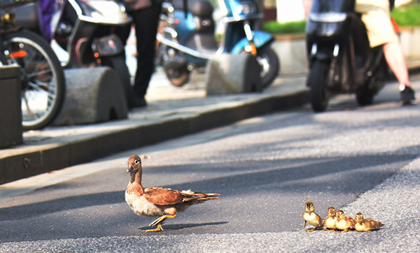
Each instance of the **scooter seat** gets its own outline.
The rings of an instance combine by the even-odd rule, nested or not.
[[[213,7],[208,1],[196,0],[189,0],[188,2],[187,0],[188,6],[188,10],[192,15],[197,16],[211,16],[213,12]],[[172,4],[175,10],[184,10],[184,1],[182,0],[172,0]]]

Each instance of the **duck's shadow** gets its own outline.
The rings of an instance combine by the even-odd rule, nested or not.
[[[166,224],[168,225],[163,224],[163,231],[174,230],[180,230],[188,228],[200,227],[205,226],[211,226],[228,224],[228,222],[224,221],[222,222],[216,222],[202,223],[176,224]],[[145,227],[140,227],[139,230],[143,230],[146,231],[146,230],[155,228],[156,227],[143,226]]]

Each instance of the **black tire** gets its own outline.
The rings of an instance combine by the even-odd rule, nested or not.
[[[374,97],[378,91],[382,88],[385,82],[385,77],[386,73],[388,70],[388,65],[384,61],[382,67],[382,71],[378,71],[374,73],[371,77],[361,88],[356,91],[356,99],[359,105],[362,106],[370,105],[373,103]],[[385,61],[384,57],[382,60]]]
[[[262,85],[263,89],[269,87],[272,83],[275,78],[279,75],[280,71],[280,62],[278,57],[274,50],[270,47],[268,45],[257,50],[257,60],[261,66],[262,68],[261,76],[262,80]]]
[[[317,112],[321,112],[325,111],[328,106],[329,100],[327,90],[327,79],[330,62],[328,61],[321,61],[316,59],[312,62],[308,78],[308,85],[310,89],[310,99],[313,111]]]
[[[64,72],[60,62],[51,47],[44,38],[30,31],[24,30],[15,32],[4,35],[4,47],[6,59],[8,64],[16,63],[21,67],[22,95],[22,125],[24,130],[31,130],[40,129],[45,127],[52,123],[61,110],[65,98],[66,88]],[[24,54],[17,54],[17,52],[24,52]]]
[[[115,70],[118,74],[120,78],[123,89],[126,96],[127,106],[130,108],[132,108],[134,96],[133,91],[131,84],[131,78],[130,73],[125,61],[125,57],[123,53],[117,55],[108,57],[103,57],[102,60],[102,64],[103,66],[107,66]]]
[[[167,78],[172,85],[176,87],[181,87],[186,84],[190,81],[190,72],[188,69],[188,62],[181,52],[175,49],[169,47],[165,45],[161,45],[159,49],[159,53],[164,72]],[[169,51],[174,51],[170,54]],[[174,55],[170,58],[169,55]]]
[[[356,99],[359,105],[362,106],[370,105],[373,103],[374,93],[367,88],[365,87],[364,87],[360,89],[356,92]]]
[[[181,87],[190,81],[189,80],[190,73],[187,68],[180,70],[168,69],[164,69],[165,74],[172,85],[176,87]]]

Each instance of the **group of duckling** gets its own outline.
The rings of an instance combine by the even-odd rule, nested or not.
[[[356,214],[355,219],[349,216],[345,216],[343,210],[335,211],[335,207],[328,207],[328,216],[323,220],[319,215],[315,213],[314,205],[312,201],[307,201],[305,205],[305,211],[302,216],[304,220],[303,227],[306,227],[306,222],[315,227],[306,231],[311,232],[316,229],[320,229],[324,228],[323,230],[335,231],[338,230],[342,232],[346,232],[350,230],[354,230],[362,232],[368,232],[376,230],[385,225],[381,222],[370,219],[365,219],[360,212]]]

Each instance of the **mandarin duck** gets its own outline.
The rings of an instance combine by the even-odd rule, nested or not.
[[[311,225],[315,226],[315,228],[306,230],[309,232],[311,232],[318,228],[322,228],[323,226],[322,218],[317,214],[314,212],[315,210],[314,206],[312,201],[307,201],[305,205],[305,211],[302,215],[302,216],[304,220],[303,227],[305,227],[307,222]]]
[[[325,230],[323,231],[328,230],[332,231],[336,229],[335,226],[336,219],[336,215],[335,208],[333,207],[329,207],[328,210],[327,216],[324,220],[323,225],[327,228],[323,229]]]
[[[355,220],[349,216],[346,216],[344,215],[344,211],[340,209],[336,213],[336,217],[335,228],[339,230],[341,230],[342,233],[346,232],[355,228]]]
[[[127,203],[136,215],[153,216],[161,216],[148,225],[151,227],[158,226],[154,229],[146,230],[146,232],[158,232],[163,230],[162,225],[163,221],[167,219],[172,219],[176,217],[176,213],[186,210],[189,206],[207,201],[213,199],[218,199],[220,194],[214,193],[204,193],[194,192],[190,190],[186,191],[181,191],[156,187],[144,188],[141,183],[142,177],[142,169],[141,160],[138,155],[131,155],[128,160],[128,168],[127,170],[130,174],[130,180],[125,192],[125,199]]]
[[[381,227],[385,225],[381,222],[370,219],[364,219],[363,215],[360,212],[356,214],[355,219],[356,223],[355,226],[355,230],[363,232],[369,232],[373,230],[377,230]]]

